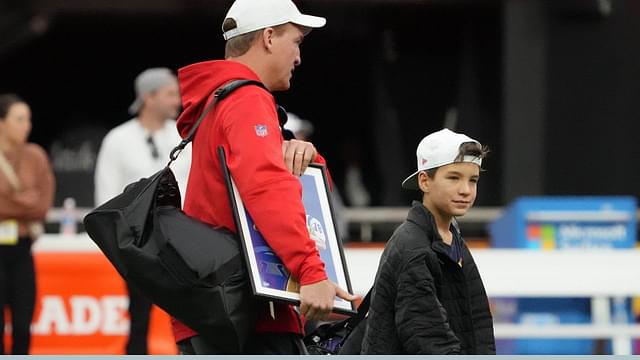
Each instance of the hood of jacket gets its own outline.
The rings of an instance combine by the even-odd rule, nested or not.
[[[205,103],[210,99],[214,91],[229,81],[239,79],[247,79],[261,81],[255,72],[245,65],[234,61],[224,60],[214,60],[193,64],[182,68],[178,70],[178,75],[181,100],[183,109],[177,121],[177,128],[182,138],[186,137],[189,131],[205,107]]]

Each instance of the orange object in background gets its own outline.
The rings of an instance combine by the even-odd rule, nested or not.
[[[101,252],[35,252],[34,256],[36,271],[37,292],[36,307],[32,327],[31,354],[37,355],[84,354],[123,354],[128,336],[129,322],[127,309],[128,299],[124,282]],[[148,340],[150,354],[176,355],[177,350],[171,330],[169,316],[156,306],[152,309]],[[10,349],[10,337],[5,334],[5,349]],[[10,323],[10,318],[6,316],[6,321]]]

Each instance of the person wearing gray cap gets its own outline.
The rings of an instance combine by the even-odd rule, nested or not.
[[[179,70],[180,89],[184,110],[178,121],[178,129],[183,136],[189,132],[215,90],[236,79],[260,81],[265,88],[255,85],[242,87],[218,103],[198,128],[193,144],[193,162],[199,166],[192,166],[184,207],[185,214],[218,227],[236,230],[228,197],[219,159],[211,154],[219,145],[225,149],[229,169],[245,206],[259,231],[293,277],[299,281],[300,306],[298,311],[287,303],[262,300],[256,303],[255,335],[247,342],[244,352],[254,354],[301,354],[305,352],[302,337],[305,318],[312,320],[323,318],[331,312],[336,296],[351,301],[354,297],[328,280],[324,265],[306,227],[306,216],[301,197],[301,185],[298,178],[310,162],[325,162],[311,143],[294,139],[284,141],[274,98],[271,92],[289,90],[294,70],[301,64],[300,44],[311,29],[325,26],[325,18],[302,14],[291,0],[235,0],[221,25],[225,43],[225,60],[209,61],[193,64]],[[219,353],[216,344],[207,343],[196,333],[178,321],[174,321],[174,334],[182,352],[200,354]]]
[[[168,68],[150,68],[140,73],[135,80],[135,90],[136,98],[129,108],[130,113],[137,116],[111,130],[104,138],[97,158],[95,174],[95,205],[100,205],[122,192],[125,186],[163,168],[169,160],[169,154],[173,148],[181,139],[176,129],[175,119],[180,108],[179,88],[176,76]],[[129,354],[148,354],[147,340],[151,303],[135,289],[127,284],[129,295],[130,332],[125,351]],[[192,149],[188,146],[172,167],[183,195],[186,188]]]

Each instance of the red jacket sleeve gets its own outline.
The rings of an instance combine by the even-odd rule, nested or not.
[[[307,285],[327,278],[322,261],[315,246],[315,242],[310,239],[306,225],[306,218],[302,200],[302,191],[300,181],[286,170],[282,152],[282,138],[279,128],[273,99],[265,94],[255,93],[237,97],[230,97],[222,112],[223,130],[229,145],[228,166],[246,208],[251,215],[258,230],[294,277],[298,279],[301,285]]]

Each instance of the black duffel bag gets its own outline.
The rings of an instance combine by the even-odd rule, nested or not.
[[[197,128],[208,112],[219,101],[238,87],[246,85],[263,85],[258,82],[247,80],[236,80],[218,90],[186,138],[172,151],[170,164],[152,176],[128,185],[122,193],[94,210],[84,218],[85,229],[123,278],[159,307],[197,332],[209,343],[213,344],[223,353],[241,353],[255,325],[255,305],[240,243],[236,236],[226,230],[214,228],[188,216],[180,210],[180,194],[177,182],[169,166],[192,139]]]

